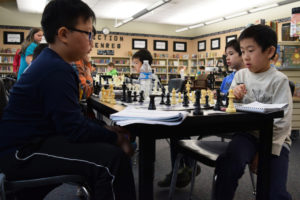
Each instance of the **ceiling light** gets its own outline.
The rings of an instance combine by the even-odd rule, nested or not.
[[[251,13],[263,10],[271,8],[278,6],[280,5],[277,3],[273,3],[275,4],[272,4],[260,7],[248,10],[251,12]]]
[[[225,18],[220,18],[218,19],[217,19],[206,22],[204,23],[207,25],[211,24],[225,20],[223,19]]]
[[[188,30],[188,27],[183,27],[185,28],[178,29],[174,32],[180,32]]]
[[[226,16],[225,19],[229,19],[233,18],[244,15],[248,14],[248,12],[246,11],[238,13],[228,16]]]
[[[157,8],[158,7],[164,4],[166,2],[162,0],[159,1],[155,2],[154,4],[148,7],[147,8],[148,11],[150,11]]]
[[[189,26],[189,29],[192,29],[204,26],[206,24],[201,23],[199,24]]]

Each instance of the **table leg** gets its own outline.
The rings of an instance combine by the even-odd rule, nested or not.
[[[143,135],[142,135],[140,136],[139,137],[139,200],[153,200],[153,186],[154,174],[155,154],[155,140],[154,138],[150,138]]]
[[[265,121],[264,120],[264,125],[260,131],[259,152],[258,174],[257,181],[257,195],[256,199],[259,200],[268,200],[270,195],[270,163],[272,146],[273,126],[273,119],[269,119]]]

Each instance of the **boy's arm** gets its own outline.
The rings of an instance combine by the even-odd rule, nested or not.
[[[57,134],[62,134],[68,136],[71,141],[80,142],[106,142],[116,144],[117,142],[117,134],[113,132],[108,130],[102,126],[87,119],[83,116],[81,112],[80,107],[78,100],[78,84],[75,80],[76,75],[69,72],[61,71],[56,71],[56,72],[48,74],[49,75],[45,78],[40,86],[41,96],[43,102],[45,117],[49,118]]]

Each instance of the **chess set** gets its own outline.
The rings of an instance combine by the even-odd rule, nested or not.
[[[168,86],[165,86],[162,90],[158,90],[157,87],[154,87],[152,93],[146,99],[142,90],[141,92],[138,83],[137,85],[127,84],[123,81],[122,88],[122,94],[120,99],[118,100],[115,99],[115,93],[114,89],[113,84],[109,84],[109,88],[105,89],[103,86],[100,93],[100,102],[104,102],[109,103],[114,105],[117,104],[129,107],[130,106],[137,108],[143,109],[154,110],[177,111],[184,111],[182,110],[193,111],[193,115],[203,115],[203,110],[207,110],[224,111],[231,113],[236,112],[233,102],[234,97],[232,89],[226,97],[226,101],[222,101],[222,97],[220,93],[220,90],[216,90],[216,99],[214,99],[214,95],[213,91],[209,90],[201,90],[191,91],[189,81],[186,85],[186,90],[182,93],[177,91],[173,88],[170,94],[168,90]]]

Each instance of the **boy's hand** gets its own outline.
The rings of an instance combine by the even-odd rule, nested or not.
[[[238,85],[235,87],[233,93],[234,91],[234,94],[235,98],[239,100],[243,99],[243,98],[247,92],[245,84],[242,84]]]

